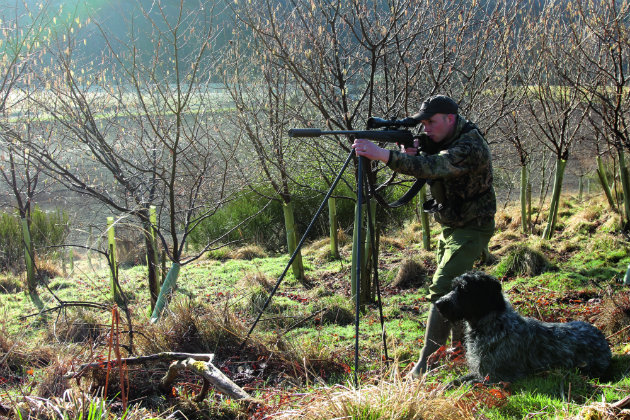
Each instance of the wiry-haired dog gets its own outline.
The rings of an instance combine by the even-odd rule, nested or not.
[[[493,277],[481,272],[469,272],[455,279],[453,283],[453,290],[435,303],[438,309],[449,321],[466,320],[467,330],[465,342],[467,352],[466,357],[470,373],[456,382],[473,381],[483,382],[485,378],[491,382],[511,381],[529,374],[553,368],[579,368],[583,373],[597,377],[605,372],[611,362],[611,352],[603,333],[590,324],[580,321],[564,323],[548,323],[520,316],[504,298],[499,281]]]

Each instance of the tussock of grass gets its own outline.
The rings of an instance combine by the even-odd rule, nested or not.
[[[202,306],[189,299],[179,299],[173,301],[169,306],[168,310],[159,323],[147,326],[145,331],[138,339],[137,347],[141,354],[149,354],[167,351],[174,351],[194,353],[220,353],[229,354],[237,349],[247,330],[246,326],[235,315],[229,308],[220,305]]]
[[[421,223],[413,221],[415,222],[411,222],[404,226],[399,235],[400,238],[404,244],[422,243],[422,227]]]
[[[70,386],[65,376],[72,368],[73,364],[73,361],[64,359],[62,355],[57,355],[56,359],[43,369],[42,378],[39,382],[37,389],[37,395],[41,398],[62,397],[66,391]]]
[[[96,341],[99,337],[107,332],[109,327],[100,323],[94,313],[82,310],[70,312],[59,318],[52,328],[47,331],[47,336],[50,341],[57,341],[63,343],[79,343],[91,341],[92,342]]]
[[[404,259],[402,262],[393,283],[394,288],[395,287],[404,289],[421,287],[427,282],[427,272],[423,265],[414,259]]]
[[[238,290],[246,290],[258,286],[262,287],[265,291],[270,292],[273,288],[274,285],[272,279],[264,273],[258,272],[251,272],[253,273],[248,273],[243,277],[241,281],[237,282],[237,286]]]
[[[326,324],[334,324],[342,326],[348,325],[353,323],[355,319],[354,309],[352,303],[347,299],[341,296],[335,295],[324,299],[322,303],[324,310],[321,317],[321,321]]]
[[[626,399],[613,403],[607,403],[599,402],[587,405],[588,406],[583,407],[579,414],[575,419],[592,420],[622,420],[627,419],[630,415],[630,410],[624,407],[630,406],[630,405]]]
[[[0,378],[4,378],[16,375],[23,375],[28,369],[35,368],[47,365],[54,356],[54,349],[46,345],[39,345],[34,348],[30,348],[28,342],[10,337],[4,325],[0,324]]]
[[[512,230],[519,230],[521,225],[520,208],[509,206],[509,207],[497,210],[495,217],[495,225],[497,231]]]
[[[22,290],[22,284],[16,276],[10,275],[0,275],[0,293],[5,294],[9,294],[17,292]]]
[[[248,310],[250,314],[255,315],[259,313],[262,309],[269,296],[269,294],[263,287],[259,286],[254,286],[247,290],[246,293],[247,310]],[[274,307],[274,305],[270,305],[267,309],[268,312],[278,312],[277,307]]]
[[[404,241],[399,238],[388,236],[381,236],[380,239],[380,247],[383,249],[395,249],[400,250],[405,248],[405,244]]]
[[[609,292],[603,300],[601,307],[601,311],[598,316],[596,323],[597,327],[601,329],[607,337],[610,343],[617,344],[627,342],[630,335],[630,292],[615,293]]]
[[[606,220],[600,227],[599,231],[602,233],[608,233],[620,231],[622,229],[623,223],[621,215],[617,213],[608,213],[608,216]]]
[[[249,246],[242,247],[234,250],[229,253],[229,257],[233,259],[237,259],[250,260],[257,258],[263,258],[267,257],[267,253],[261,246],[257,245],[247,245]]]
[[[133,406],[128,408],[126,412],[122,414],[121,410],[116,411],[106,402],[101,398],[78,392],[69,390],[59,397],[45,398],[25,398],[22,403],[14,407],[14,418],[21,419],[55,420],[60,418],[65,419],[89,419],[93,420],[102,419],[118,418],[126,420],[144,420],[155,417],[148,410]]]
[[[46,281],[50,281],[56,277],[61,277],[63,274],[58,266],[53,261],[47,260],[37,260],[36,258],[35,265],[37,269],[36,275],[38,283],[42,283]]]
[[[221,246],[223,247],[209,251],[204,254],[203,259],[208,260],[220,260],[222,261],[228,259],[233,251],[232,247],[226,246]]]
[[[314,241],[304,247],[303,255],[312,255],[315,260],[320,262],[331,261],[335,259],[336,257],[332,255],[330,247],[330,237],[324,237]],[[339,248],[346,246],[351,242],[349,237],[343,230],[339,229],[337,233],[338,242],[337,243]]]
[[[383,382],[379,384],[366,386],[357,390],[342,386],[320,389],[316,391],[314,396],[309,396],[309,401],[300,409],[277,413],[274,417],[278,419],[290,419],[299,418],[307,420],[319,420],[342,419],[365,420],[379,419],[386,420],[422,420],[437,419],[444,420],[455,419],[459,420],[474,419],[473,415],[458,404],[456,400],[445,395],[439,388],[432,390],[423,383],[418,381],[403,381],[399,380],[394,382]]]
[[[501,256],[506,254],[511,247],[516,243],[522,243],[523,237],[520,233],[512,231],[502,231],[496,233],[491,239],[489,247],[493,254]]]
[[[543,273],[551,268],[551,264],[545,255],[541,252],[524,245],[515,245],[509,249],[507,254],[498,265],[495,272],[498,277],[505,276],[511,277],[518,276],[535,276]]]
[[[597,231],[599,227],[606,219],[602,220],[602,209],[598,206],[588,206],[590,207],[583,208],[568,218],[565,224],[565,231],[569,233],[589,235]]]
[[[330,247],[330,237],[324,237],[307,244],[303,249],[305,255],[312,254],[319,254],[323,252]]]

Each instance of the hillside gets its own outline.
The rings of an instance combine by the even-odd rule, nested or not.
[[[613,349],[613,365],[604,379],[591,379],[570,371],[543,372],[513,383],[444,389],[446,383],[466,371],[463,356],[455,346],[440,350],[440,366],[423,381],[404,380],[422,345],[427,310],[426,287],[434,268],[433,253],[421,249],[420,229],[415,222],[382,235],[379,268],[389,364],[385,360],[378,305],[368,305],[360,317],[358,389],[353,389],[355,310],[350,298],[351,248],[346,237],[339,261],[329,259],[326,238],[309,244],[304,253],[308,285],[299,284],[289,275],[282,283],[248,342],[241,344],[288,259],[285,255],[269,255],[260,247],[224,248],[182,268],[177,290],[163,319],[150,325],[144,266],[121,268],[121,285],[128,301],[128,314],[121,307],[113,311],[109,295],[109,277],[104,261],[84,255],[65,276],[57,262],[40,263],[52,277],[35,298],[23,292],[20,278],[9,275],[0,277],[0,307],[4,321],[0,329],[0,418],[130,418],[244,419],[283,418],[329,419],[338,418],[368,419],[481,418],[495,419],[548,418],[624,418],[623,403],[612,406],[630,393],[630,291],[621,281],[630,262],[628,236],[619,230],[619,216],[610,212],[599,196],[583,202],[566,196],[561,204],[559,231],[550,242],[521,234],[517,209],[501,210],[497,216],[497,232],[489,245],[493,259],[475,267],[499,277],[505,294],[520,314],[547,321],[585,320],[602,329]],[[108,373],[106,360],[114,360],[117,347],[123,357],[173,352],[215,354],[214,364],[257,400],[242,404],[217,392],[202,393],[203,381],[191,372],[182,373],[167,392],[157,386],[171,361],[159,360],[127,367],[122,394],[117,366]],[[78,371],[79,365],[98,361],[97,368]],[[76,380],[65,377],[70,372],[78,372]],[[100,400],[107,383],[107,402]],[[115,326],[113,312],[121,317]]]

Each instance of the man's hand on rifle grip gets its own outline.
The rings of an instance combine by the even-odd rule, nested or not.
[[[414,138],[414,147],[409,147],[407,148],[406,149],[404,145],[399,146],[401,147],[401,152],[411,156],[416,156],[418,153],[419,140],[418,138]]]

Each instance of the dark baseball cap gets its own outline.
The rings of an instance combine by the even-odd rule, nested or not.
[[[437,95],[427,98],[422,104],[418,113],[411,117],[417,120],[426,120],[438,113],[447,114],[458,114],[458,104],[454,100],[447,96],[443,95]]]

